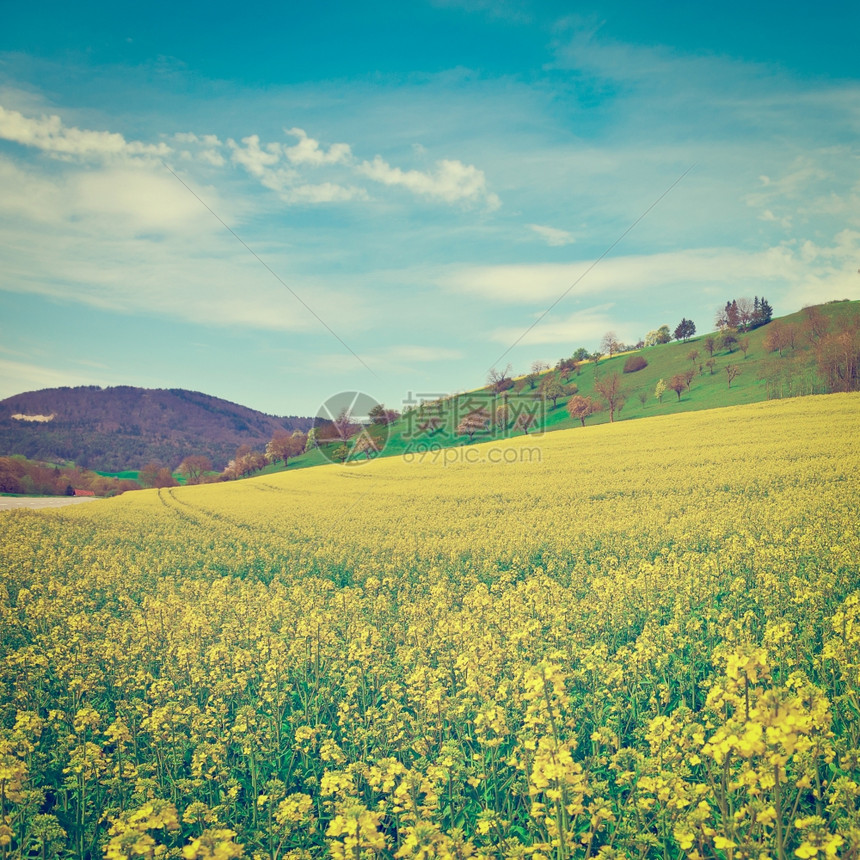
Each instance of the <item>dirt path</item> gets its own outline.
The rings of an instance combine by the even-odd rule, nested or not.
[[[20,508],[26,508],[33,509],[62,507],[68,505],[96,501],[95,497],[50,496],[52,497],[0,497],[0,512]]]

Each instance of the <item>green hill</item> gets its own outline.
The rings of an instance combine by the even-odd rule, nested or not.
[[[554,405],[540,396],[540,387],[549,376],[568,386],[575,385],[579,395],[600,400],[594,380],[618,374],[623,397],[623,406],[613,417],[617,421],[752,403],[772,399],[826,393],[833,389],[819,371],[816,355],[816,341],[805,334],[808,314],[807,309],[778,319],[751,331],[736,333],[738,342],[730,347],[720,346],[720,332],[709,332],[684,341],[656,345],[582,364],[573,374],[552,370],[539,375],[533,388],[519,378],[514,388],[496,395],[487,387],[459,394],[404,414],[390,426],[369,429],[381,449],[379,456],[396,456],[411,453],[422,456],[453,446],[524,434],[513,424],[517,415],[533,410],[536,418],[531,434],[580,425],[570,417],[566,407],[571,395],[560,397]],[[815,306],[831,332],[853,323],[855,348],[859,338],[860,302],[846,300]],[[469,437],[457,431],[462,419],[476,408],[485,408],[491,414],[505,402],[512,415],[507,427],[490,427]],[[330,443],[290,461],[290,470],[327,462],[337,445]],[[654,394],[660,379],[668,386],[672,377],[691,370],[695,372],[689,386],[678,394],[667,387],[661,399]],[[781,352],[768,349],[768,339],[779,328],[791,337]],[[636,372],[624,373],[624,364],[633,355],[643,357],[648,365]],[[587,418],[587,425],[607,423],[611,420],[607,408]],[[706,343],[710,337],[718,343],[712,354],[708,353]],[[740,372],[731,381],[725,368],[732,366]]]

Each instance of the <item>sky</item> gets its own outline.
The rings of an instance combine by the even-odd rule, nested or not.
[[[481,386],[492,367],[523,374],[536,359],[553,363],[582,346],[594,351],[607,331],[632,344],[657,327],[692,318],[700,333],[712,330],[716,310],[730,298],[765,296],[779,316],[825,300],[860,297],[860,69],[857,56],[860,4],[727,1],[721,4],[478,0],[303,4],[284,2],[222,8],[196,3],[48,2],[4,5],[0,49],[0,397],[60,385],[128,385],[199,390],[276,415],[313,415],[333,393],[359,390],[394,409],[411,400]]]

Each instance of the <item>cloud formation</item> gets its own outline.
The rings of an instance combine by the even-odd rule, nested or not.
[[[568,231],[543,225],[533,224],[529,224],[528,227],[545,241],[549,246],[558,247],[574,243],[576,240],[572,233]]]
[[[384,185],[402,187],[417,195],[440,199],[448,203],[475,202],[484,202],[489,210],[497,209],[501,204],[497,195],[488,191],[486,178],[483,172],[472,165],[467,165],[455,160],[442,160],[437,162],[435,171],[431,173],[414,170],[405,171],[397,167],[393,167],[377,155],[372,161],[366,161],[361,164],[360,171],[369,178]]]
[[[36,117],[27,117],[17,111],[0,107],[0,138],[26,146],[34,147],[46,153],[57,156],[75,156],[83,158],[106,158],[118,156],[167,156],[172,150],[166,143],[149,144],[138,141],[126,141],[123,135],[113,132],[86,130],[64,125],[60,117],[56,115]]]
[[[284,131],[298,142],[290,146],[277,141],[262,143],[259,134],[247,135],[238,142],[230,137],[224,144],[216,135],[176,132],[167,138],[180,147],[179,157],[186,161],[199,161],[212,168],[223,168],[229,162],[241,168],[267,189],[277,193],[284,202],[295,204],[318,204],[370,199],[368,189],[356,183],[368,179],[382,186],[403,188],[415,195],[453,204],[484,204],[490,211],[500,206],[499,197],[488,190],[486,176],[479,168],[454,159],[440,159],[431,172],[394,167],[377,154],[372,160],[358,161],[348,143],[337,142],[325,147],[302,128],[294,127]],[[82,129],[64,124],[58,115],[28,117],[17,111],[0,107],[0,137],[63,159],[167,157],[176,150],[164,141],[155,144],[128,140],[120,133]],[[308,181],[306,170],[321,171],[326,169],[338,171],[319,181]]]
[[[721,285],[728,281],[740,286],[756,283],[792,282],[796,276],[796,262],[790,248],[780,246],[757,252],[745,252],[727,248],[706,248],[645,255],[631,255],[605,259],[587,273],[592,261],[546,264],[528,264],[464,267],[449,273],[441,281],[449,289],[462,290],[499,302],[515,304],[550,303],[566,292],[571,297],[591,295],[628,295],[681,286],[691,290],[699,290],[710,285]]]
[[[620,327],[613,322],[612,309],[614,304],[608,303],[581,310],[559,317],[548,318],[523,335],[534,320],[526,320],[522,327],[509,326],[497,328],[490,333],[490,340],[506,347],[518,341],[523,346],[548,345],[567,345],[572,353],[574,345],[595,344],[607,330],[612,329],[623,339],[635,341],[638,337],[629,325]]]

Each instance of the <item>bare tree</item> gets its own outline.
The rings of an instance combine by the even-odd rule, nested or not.
[[[595,390],[605,402],[609,411],[610,417],[610,423],[614,422],[614,417],[616,412],[620,412],[624,405],[626,394],[622,388],[621,378],[616,371],[608,376],[595,379],[594,384]]]
[[[754,302],[747,297],[742,297],[736,300],[736,305],[738,316],[738,327],[742,330],[747,330],[750,326],[753,320],[756,309]]]
[[[818,306],[808,306],[803,309],[804,317],[802,327],[804,337],[813,345],[823,338],[828,331],[830,327],[828,318],[824,315]]]
[[[725,368],[728,380],[728,387],[730,388],[733,380],[741,373],[741,369],[736,365],[728,364]]]
[[[683,375],[685,380],[686,386],[689,391],[692,381],[695,378],[696,372],[695,368],[688,368]]]
[[[600,344],[600,348],[603,353],[611,356],[620,350],[620,344],[617,335],[614,331],[607,331],[601,340]]]
[[[784,324],[777,320],[769,325],[764,341],[765,349],[770,352],[777,351],[780,356],[787,345],[786,333]]]
[[[351,436],[355,429],[352,419],[352,415],[347,407],[344,407],[332,423],[337,438],[344,442]]]
[[[496,394],[513,387],[513,382],[510,376],[512,369],[512,365],[508,364],[504,369],[500,371],[495,368],[490,369],[487,379],[487,385],[492,388]]]
[[[840,391],[848,392],[860,389],[860,315],[841,321],[837,331],[822,335],[816,347],[816,357],[819,374],[831,392]]]
[[[669,381],[668,388],[676,392],[679,401],[680,401],[682,392],[687,388],[686,376],[682,374],[675,374]]]
[[[536,422],[536,416],[531,412],[525,411],[518,414],[515,420],[514,426],[515,430],[521,431],[527,434]]]

